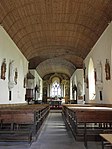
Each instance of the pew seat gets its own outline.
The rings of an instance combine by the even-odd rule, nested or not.
[[[81,137],[84,141],[85,146],[87,149],[87,141],[92,138],[93,139],[98,139],[100,133],[101,133],[105,130],[112,129],[112,108],[104,107],[84,107],[86,106],[74,107],[68,106],[67,108],[67,105],[62,107],[63,110],[62,113],[65,120],[67,124],[70,128],[71,129],[76,140],[80,139]]]
[[[0,141],[28,141],[29,144],[37,138],[37,133],[41,126],[43,122],[47,116],[49,112],[49,105],[43,105],[37,106],[33,105],[29,106],[29,105],[27,106],[10,108],[10,107],[6,109],[0,109]]]

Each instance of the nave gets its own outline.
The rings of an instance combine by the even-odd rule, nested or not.
[[[62,117],[61,109],[60,111],[56,110],[51,110],[41,129],[41,130],[36,141],[31,144],[31,146],[29,146],[27,142],[20,143],[22,142],[17,143],[1,142],[0,145],[0,149],[85,149],[83,141],[79,142],[80,141],[75,141],[75,140],[69,129],[69,128],[66,127]],[[90,142],[89,140],[88,145],[88,149],[101,149],[101,142]]]

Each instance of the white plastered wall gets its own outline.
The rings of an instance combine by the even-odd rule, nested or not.
[[[106,104],[112,103],[112,22],[111,22],[106,29],[90,52],[84,61],[85,61],[86,69],[86,76],[88,72],[88,67],[90,58],[92,58],[94,65],[95,68],[97,68],[97,65],[100,61],[102,65],[102,69],[103,85],[102,96],[103,100],[100,100],[100,98],[98,88],[96,84],[96,99],[92,101],[89,100],[89,96],[88,91],[89,91],[86,87],[86,102],[88,103],[92,102],[97,103],[108,103]],[[106,59],[108,59],[110,64],[110,67],[111,79],[109,80],[104,79],[106,78],[105,67]]]
[[[5,80],[1,79],[1,68],[0,71],[0,104],[7,104],[12,103],[10,104],[17,103],[25,103],[25,97],[26,89],[23,87],[24,77],[27,74],[28,70],[28,61],[26,59],[15,44],[3,28],[4,27],[0,26],[0,69],[4,58],[6,59],[6,78]],[[9,99],[9,95],[8,82],[9,68],[9,64],[13,59],[14,61],[14,68],[17,68],[18,73],[17,84],[15,84],[12,90],[12,97],[10,102]]]

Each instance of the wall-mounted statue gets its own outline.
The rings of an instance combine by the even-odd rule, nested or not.
[[[96,79],[97,83],[97,84],[101,84],[103,81],[103,75],[102,77],[103,73],[102,65],[101,61],[98,61],[97,64],[96,71],[96,75],[97,79],[96,77],[97,81]]]
[[[5,80],[6,76],[5,78],[6,68],[6,59],[4,57],[3,62],[1,66],[1,79]]]
[[[14,71],[14,60],[12,60],[11,62],[10,60],[9,67],[9,80],[8,85],[10,91],[14,86],[15,82],[14,81],[14,74],[15,76]]]
[[[8,83],[9,93],[9,102],[12,98],[12,92],[11,94],[12,88],[13,88],[15,84],[14,79],[14,74],[15,76],[14,71],[14,60],[11,60],[9,64],[9,79],[8,77],[9,81]]]
[[[83,94],[83,87],[81,82],[78,82],[77,85],[77,94],[78,96],[82,96]]]
[[[28,83],[27,76],[27,74],[24,78],[23,87],[26,88]]]
[[[16,67],[15,70],[15,74],[14,78],[15,84],[17,84],[18,72]]]
[[[106,79],[106,80],[110,80],[110,66],[109,61],[110,60],[106,59],[105,67]]]

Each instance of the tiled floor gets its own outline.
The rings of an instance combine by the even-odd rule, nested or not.
[[[49,115],[42,128],[41,132],[38,137],[37,140],[38,141],[33,142],[31,146],[30,146],[26,143],[0,143],[0,149],[85,149],[83,142],[76,142],[73,136],[72,135],[70,130],[66,129],[65,125],[62,118],[61,112],[57,111],[53,110],[55,111],[51,111]],[[101,142],[88,142],[88,149],[101,149]]]

